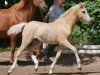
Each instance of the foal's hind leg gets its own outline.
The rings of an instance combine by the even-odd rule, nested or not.
[[[74,53],[75,54],[78,66],[78,69],[81,69],[81,61],[78,54],[77,49],[68,42],[68,40],[63,40],[65,41],[61,44],[71,49]]]
[[[14,61],[8,72],[9,75],[14,69],[17,63],[18,58],[22,52],[25,48],[26,47],[22,45],[17,51]]]
[[[37,43],[36,41],[34,42],[34,41],[32,43],[31,46],[28,47],[29,55],[31,55],[31,57],[35,65],[35,70],[37,71],[38,68],[38,64],[39,64],[38,60],[37,60],[36,56],[33,54],[33,50],[37,50],[37,48],[39,48],[40,45],[41,45],[41,43],[36,44]],[[40,51],[39,51],[40,52]],[[40,53],[39,54],[40,54]]]
[[[8,74],[10,74],[14,69],[17,63],[18,58],[21,54],[24,49],[31,43],[33,38],[31,37],[27,38],[27,36],[24,36],[22,40],[22,42],[21,46],[17,51],[14,61],[11,67],[10,66],[10,71],[9,69]]]

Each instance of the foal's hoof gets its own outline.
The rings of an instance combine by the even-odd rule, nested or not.
[[[54,75],[51,73],[49,73],[49,75]]]
[[[53,74],[52,71],[49,71],[49,75],[52,75]]]
[[[49,75],[54,75],[51,73],[49,73]]]
[[[81,71],[83,69],[81,68],[77,68]]]
[[[36,73],[38,69],[35,68],[35,71]]]
[[[7,75],[10,75],[10,73],[7,73]]]

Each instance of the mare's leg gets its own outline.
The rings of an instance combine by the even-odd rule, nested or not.
[[[11,54],[10,63],[13,63],[14,59],[15,48],[16,42],[16,36],[15,35],[11,35],[10,37],[11,45]]]
[[[62,50],[59,50],[57,53],[55,58],[52,64],[51,63],[49,74],[52,74],[52,71],[55,65],[61,54]],[[60,47],[59,49],[61,49]]]
[[[74,53],[75,54],[78,66],[78,69],[81,69],[81,61],[78,54],[77,49],[68,42],[68,40],[63,40],[65,41],[61,44],[64,45],[66,47],[70,48]]]
[[[8,72],[9,75],[14,69],[17,63],[18,58],[21,54],[23,50],[27,47],[28,47],[28,46],[32,41],[33,38],[32,37],[28,37],[25,35],[22,39],[22,43],[20,47],[17,51],[14,61]]]

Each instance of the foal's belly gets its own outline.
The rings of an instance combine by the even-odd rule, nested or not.
[[[44,43],[53,44],[58,44],[59,42],[59,41],[55,35],[51,36],[52,35],[46,35],[44,36],[42,35],[38,37],[39,40]]]
[[[58,41],[54,40],[49,40],[45,39],[41,38],[43,39],[39,38],[39,42],[40,41],[43,43],[54,44],[58,44]]]

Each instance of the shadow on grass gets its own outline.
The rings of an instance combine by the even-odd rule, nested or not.
[[[33,65],[34,67],[34,62],[32,61],[22,61],[18,60],[18,62],[17,62],[19,66],[26,66]],[[4,62],[0,62],[0,65],[5,66],[11,65],[12,64],[8,61],[2,61]],[[49,64],[41,62],[40,61],[39,66],[43,65],[42,66],[50,65]]]
[[[77,72],[73,73],[54,73],[51,75],[83,75],[94,74],[94,73],[99,74],[100,72]],[[35,75],[50,75],[47,73],[35,73],[33,74]],[[30,74],[30,75],[34,75],[32,74]]]
[[[89,75],[86,73],[54,73],[51,75]],[[36,73],[38,74],[34,74],[37,75],[50,75],[47,73]],[[30,75],[32,75],[31,73]]]
[[[57,63],[57,65],[66,66],[72,66],[76,64],[77,66],[75,55],[73,54],[62,54]],[[94,63],[94,60],[95,62],[97,57],[100,58],[100,55],[80,55],[81,61],[82,59],[82,64],[88,65],[89,64]],[[18,65],[23,66],[34,65],[34,62],[32,60],[28,61],[18,60]],[[8,61],[2,61],[4,62],[0,62],[0,65],[10,65],[10,62]],[[40,62],[39,65],[42,66],[50,65],[50,63]],[[85,57],[89,59],[84,60]],[[96,57],[96,58],[93,57],[97,56]],[[29,59],[29,58],[28,57],[28,59]]]

